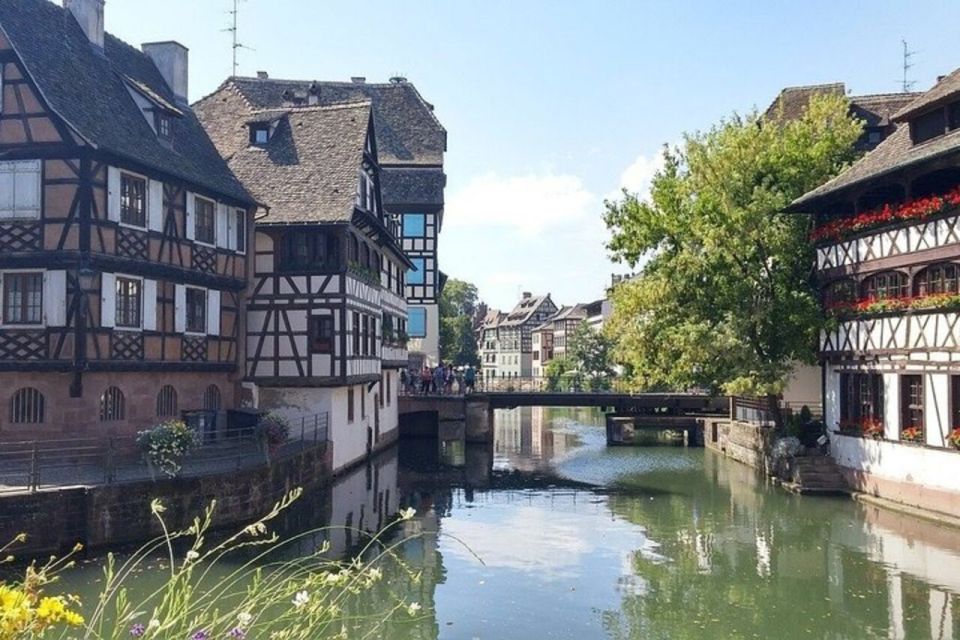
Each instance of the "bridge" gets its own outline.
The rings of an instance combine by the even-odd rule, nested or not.
[[[638,430],[672,430],[685,432],[688,442],[696,442],[705,418],[729,416],[730,398],[686,393],[652,393],[524,391],[507,390],[482,392],[466,395],[401,395],[399,407],[401,423],[401,435],[455,438],[461,433],[467,442],[492,442],[494,410],[522,407],[597,407],[607,411],[607,438],[609,444],[630,444]]]

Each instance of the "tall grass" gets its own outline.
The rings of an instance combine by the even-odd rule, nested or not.
[[[349,629],[365,628],[364,637],[374,637],[379,626],[394,615],[420,616],[420,605],[390,591],[374,617],[362,617],[349,602],[383,580],[383,564],[390,559],[391,571],[403,570],[414,583],[421,577],[408,567],[396,551],[406,540],[393,535],[398,523],[413,517],[413,509],[404,510],[395,521],[370,538],[352,560],[329,558],[329,543],[324,543],[312,553],[293,559],[280,559],[283,548],[330,528],[307,531],[282,539],[270,530],[270,523],[302,495],[299,489],[286,495],[266,516],[230,535],[213,540],[211,533],[216,504],[212,502],[190,527],[181,531],[171,530],[164,518],[164,506],[156,500],[150,506],[164,533],[122,560],[109,553],[104,568],[104,583],[96,602],[83,609],[77,599],[69,595],[50,595],[63,571],[72,568],[72,554],[42,566],[30,565],[21,584],[0,584],[0,640],[68,639],[73,640],[127,640],[134,637],[152,640],[281,640],[347,638]],[[163,579],[158,586],[144,589],[143,575],[159,571],[150,564],[163,555]],[[64,611],[60,616],[49,616],[51,609]],[[0,549],[1,557],[11,545]]]

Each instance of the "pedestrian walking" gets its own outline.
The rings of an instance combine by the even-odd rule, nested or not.
[[[465,388],[464,390],[465,394],[472,394],[474,391],[476,380],[476,372],[472,365],[468,365],[463,377]]]

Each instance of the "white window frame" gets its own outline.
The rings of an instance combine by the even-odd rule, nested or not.
[[[211,248],[217,248],[218,217],[219,203],[215,200],[200,195],[195,193],[188,193],[187,236],[188,239],[193,241],[195,244]],[[196,206],[197,199],[213,204],[213,224],[214,236],[213,243],[211,243],[197,239],[196,230],[197,221]]]
[[[18,329],[35,330],[47,328],[47,318],[45,305],[47,296],[46,285],[46,271],[42,269],[4,269],[0,274],[0,327],[7,329]],[[5,306],[6,302],[5,281],[5,276],[9,274],[41,274],[41,319],[39,323],[5,323]]]
[[[184,335],[199,336],[206,336],[210,325],[209,310],[209,290],[202,287],[198,287],[189,285],[183,285],[184,297],[183,307],[184,319],[183,331]],[[205,320],[203,329],[200,331],[188,329],[188,323],[186,291],[191,289],[195,290],[202,291],[204,295],[204,302]]]
[[[123,169],[118,169],[120,178],[119,190],[115,197],[118,199],[117,210],[117,221],[120,226],[137,230],[144,231],[149,231],[151,215],[151,179],[147,176]],[[145,183],[145,191],[144,195],[145,201],[145,218],[143,226],[127,223],[122,220],[122,183],[124,175],[143,180]]]
[[[237,207],[233,207],[232,214],[233,226],[231,236],[231,242],[235,251],[239,254],[246,255],[246,246],[249,241],[248,235],[250,230],[246,225],[247,219],[247,210]],[[241,247],[237,241],[237,228],[244,228],[244,241]]]
[[[40,219],[43,206],[43,161],[39,159],[25,159],[21,160],[12,160],[0,161],[0,173],[11,173],[14,189],[13,206],[9,211],[9,215],[4,215],[4,211],[0,209],[0,220],[23,221]],[[21,166],[20,173],[36,173],[36,189],[38,201],[35,209],[21,209],[17,207],[15,190],[18,172],[18,165],[27,165],[31,165],[29,171]]]
[[[145,322],[145,312],[146,308],[145,299],[146,292],[145,281],[143,277],[117,273],[113,274],[113,316],[114,320],[112,328],[116,331],[141,332],[144,330]],[[135,281],[139,281],[140,293],[140,321],[139,326],[119,326],[117,323],[117,279],[121,279]]]

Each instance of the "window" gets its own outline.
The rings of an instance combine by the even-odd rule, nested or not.
[[[194,237],[196,241],[211,244],[215,244],[216,238],[216,225],[215,206],[214,202],[199,197],[195,197],[195,232]]]
[[[202,289],[191,288],[187,288],[185,292],[186,312],[186,332],[206,333],[206,291]]]
[[[18,389],[10,401],[10,422],[13,424],[39,424],[44,422],[44,397],[41,392],[34,388],[30,387]]]
[[[408,285],[416,285],[425,283],[425,258],[411,258],[411,261],[414,266],[413,269],[408,270],[406,281]]]
[[[146,179],[123,173],[121,177],[121,200],[120,221],[125,224],[140,227],[146,227]]]
[[[270,125],[259,124],[251,126],[250,142],[254,145],[261,146],[265,145],[269,142],[270,132]]]
[[[945,134],[945,111],[942,107],[918,117],[910,123],[911,136],[914,144],[917,144],[932,139]]]
[[[408,336],[415,338],[421,338],[426,337],[426,309],[422,307],[410,307],[408,310]]]
[[[116,277],[116,307],[115,326],[122,328],[141,328],[141,313],[142,305],[141,282],[135,279]]]
[[[960,426],[960,375],[950,375],[951,391],[951,420],[950,425],[951,429]]]
[[[337,239],[334,235],[319,231],[300,230],[287,233],[283,238],[278,267],[282,271],[313,271],[334,269],[339,265]]]
[[[348,240],[348,257],[349,261],[353,262],[357,262],[359,258],[359,242],[356,236],[351,233]]]
[[[155,121],[157,133],[160,138],[167,140],[171,139],[172,135],[171,120],[168,114],[157,112],[155,117]]]
[[[919,296],[938,294],[958,294],[958,280],[957,265],[945,263],[930,266],[919,273],[915,278],[915,293]]]
[[[3,273],[3,321],[7,324],[31,325],[42,323],[43,299],[43,273]]]
[[[361,419],[366,418],[366,398],[367,394],[364,388],[361,386],[360,390],[361,410]]]
[[[419,213],[409,213],[403,215],[403,236],[406,238],[421,238],[426,236],[425,214]]]
[[[119,421],[125,419],[125,399],[121,390],[115,386],[111,386],[106,389],[101,396],[99,403],[100,421],[106,422],[113,421]]]
[[[369,355],[369,343],[368,339],[369,333],[369,319],[366,315],[362,315],[362,321],[361,348],[364,355]]]
[[[334,318],[331,316],[311,316],[309,330],[310,352],[320,354],[329,354],[333,353],[334,341]]]
[[[174,387],[170,385],[164,385],[161,389],[157,396],[156,409],[156,417],[171,417],[176,415],[177,411],[177,393]]]
[[[364,266],[369,268],[371,266],[370,261],[370,253],[369,248],[366,243],[362,243],[360,247],[360,254],[359,261],[360,265]]]
[[[242,209],[237,209],[234,211],[235,221],[235,247],[238,252],[245,253],[247,241],[246,240],[246,211]]]
[[[41,192],[41,162],[37,160],[13,161],[0,162],[0,219],[34,219],[40,217]]]
[[[221,394],[219,388],[215,385],[211,384],[205,390],[203,398],[203,409],[210,411],[217,411],[221,409]]]
[[[391,398],[392,374],[388,373],[386,375],[386,403],[388,407],[391,402]]]
[[[347,419],[348,423],[354,422],[355,416],[355,393],[354,388],[348,388],[347,399]]]
[[[901,380],[901,400],[902,418],[901,431],[915,426],[922,434],[924,425],[924,389],[922,375],[902,375]]]
[[[828,309],[835,306],[856,301],[856,291],[857,289],[855,281],[846,278],[833,281],[826,285],[823,292],[824,306]]]
[[[377,334],[377,319],[372,317],[369,320],[369,332],[368,336],[369,348],[369,354],[373,356],[377,354],[376,348]]]
[[[950,130],[954,130],[960,128],[960,102],[953,102],[948,107],[948,126]]]
[[[360,356],[361,346],[360,319],[360,314],[356,312],[353,312],[352,317],[353,337],[352,335],[353,349],[353,356]]]
[[[875,274],[866,279],[864,283],[864,294],[867,299],[872,300],[881,300],[902,298],[908,295],[908,289],[907,276],[899,272],[892,271]]]
[[[840,406],[841,422],[856,427],[862,428],[867,421],[883,422],[883,382],[882,375],[877,374],[841,373],[841,385]]]

